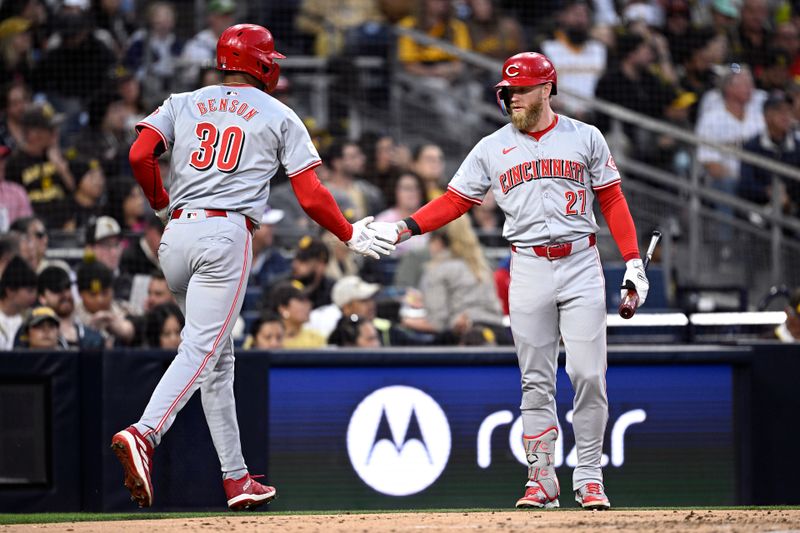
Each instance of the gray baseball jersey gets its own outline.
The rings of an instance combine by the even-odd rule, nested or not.
[[[468,155],[450,182],[449,189],[478,205],[491,187],[506,219],[502,235],[509,241],[519,246],[541,245],[550,242],[568,242],[596,232],[598,228],[592,210],[594,191],[612,185],[620,180],[620,176],[605,140],[597,128],[562,115],[557,115],[556,125],[538,139],[519,130],[510,124],[483,138]]]
[[[245,85],[213,85],[191,92],[172,95],[155,111],[136,126],[147,125],[160,133],[167,147],[172,147],[169,178],[170,209],[209,208],[240,212],[256,222],[260,221],[269,196],[269,182],[281,163],[290,177],[320,164],[320,158],[304,125],[294,111],[257,88]]]

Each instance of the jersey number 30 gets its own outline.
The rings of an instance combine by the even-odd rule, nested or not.
[[[567,201],[566,210],[566,216],[581,215],[585,215],[586,211],[586,190],[581,189],[576,192],[569,190],[565,192],[565,197]],[[576,208],[576,204],[580,198],[580,212]]]
[[[221,134],[215,125],[207,122],[201,122],[195,126],[195,134],[200,141],[200,145],[190,156],[190,166],[200,171],[208,170],[216,161],[216,167],[220,172],[227,173],[234,172],[238,167],[245,137],[243,130],[237,126],[229,126]]]

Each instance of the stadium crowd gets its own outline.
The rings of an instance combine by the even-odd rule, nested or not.
[[[494,100],[491,79],[483,79],[452,55],[391,31],[394,26],[414,29],[499,60],[522,50],[541,50],[556,64],[560,89],[588,98],[600,98],[721,142],[800,166],[800,2],[785,0],[538,0],[302,0],[237,4],[232,0],[210,0],[205,7],[205,27],[192,28],[194,2],[97,0],[0,0],[0,349],[135,346],[176,349],[184,320],[158,268],[157,251],[163,227],[150,211],[127,163],[136,124],[170,94],[220,82],[213,65],[217,35],[240,20],[271,27],[279,49],[289,55],[313,55],[339,62],[362,55],[383,55],[389,65],[423,84],[463,98]],[[253,269],[236,340],[246,349],[448,344],[486,345],[511,343],[503,318],[508,312],[509,260],[489,263],[481,247],[503,247],[501,216],[491,195],[478,207],[444,229],[400,244],[393,260],[378,262],[355,257],[333,235],[321,234],[299,207],[286,177],[278,174],[271,183],[270,205],[253,239]],[[349,219],[399,220],[441,193],[448,179],[443,149],[432,141],[411,146],[383,132],[370,132],[353,140],[342,117],[332,117],[326,130],[313,129],[315,117],[305,116],[325,164],[316,170]],[[670,137],[632,126],[620,127],[589,109],[582,100],[558,94],[554,108],[602,128],[614,150],[635,150],[639,158],[684,177],[696,160],[703,168],[708,185],[767,206],[777,194],[786,215],[800,214],[800,185],[790,180],[775,191],[770,173],[709,148],[694,149]],[[464,111],[454,107],[455,97],[431,102],[431,110],[458,129]],[[292,106],[291,79],[282,78],[274,95]],[[62,249],[81,249],[77,255],[47,253]],[[290,243],[280,236],[306,234]]]

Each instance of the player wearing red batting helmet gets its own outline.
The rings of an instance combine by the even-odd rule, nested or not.
[[[274,40],[270,31],[261,26],[252,24],[239,24],[230,27],[221,34],[217,44],[217,69],[223,71],[245,72],[264,84],[265,91],[270,92],[276,87],[279,77],[280,67],[274,60],[286,58],[274,49]]]
[[[510,57],[505,61],[502,71],[503,79],[496,85],[498,102],[504,115],[509,115],[510,100],[507,88],[512,87],[537,86],[546,83],[552,83],[551,95],[557,95],[557,76],[555,68],[548,58],[540,53],[530,52],[523,52]]]

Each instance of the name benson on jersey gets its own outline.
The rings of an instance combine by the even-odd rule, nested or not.
[[[247,102],[241,102],[237,99],[220,98],[218,101],[216,98],[210,98],[205,102],[197,102],[196,104],[201,116],[205,115],[212,112],[225,112],[241,116],[244,120],[249,121],[260,112],[255,108],[251,108]]]
[[[540,179],[554,178],[567,179],[581,184],[585,184],[585,167],[581,162],[559,159],[541,159],[532,161],[527,161],[510,168],[500,175],[499,180],[503,194],[507,194],[511,190],[524,182]]]

